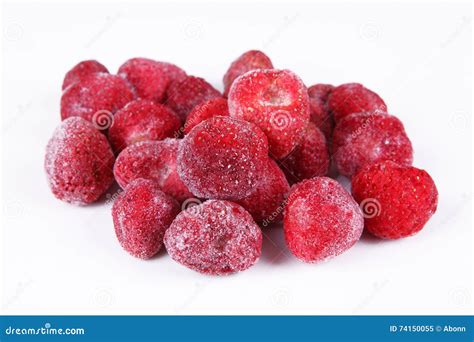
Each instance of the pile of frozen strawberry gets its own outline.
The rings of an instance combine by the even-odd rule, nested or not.
[[[282,220],[286,244],[293,255],[306,262],[318,262],[337,256],[350,248],[359,240],[364,229],[381,239],[397,239],[413,235],[421,230],[436,210],[438,194],[435,184],[427,172],[412,166],[413,148],[401,121],[388,113],[387,106],[379,95],[356,82],[339,85],[317,84],[307,88],[298,76],[288,70],[275,69],[270,59],[261,51],[248,51],[232,63],[223,78],[223,93],[201,78],[190,75],[174,64],[136,57],[125,62],[114,76],[98,61],[82,61],[65,75],[61,100],[61,123],[46,146],[45,169],[51,190],[58,199],[78,205],[86,205],[100,199],[115,180],[122,189],[113,204],[112,215],[116,235],[121,246],[133,256],[144,259],[152,258],[163,246],[174,260],[201,273],[222,275],[244,270],[256,263],[262,251],[262,229],[281,229],[274,224]],[[339,174],[351,179],[351,194],[334,179]]]

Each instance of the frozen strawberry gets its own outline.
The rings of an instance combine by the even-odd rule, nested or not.
[[[195,106],[203,102],[215,98],[219,98],[223,95],[211,85],[201,78],[192,76],[188,76],[183,80],[170,82],[166,93],[167,99],[166,104],[178,114],[183,122],[185,121],[187,116]]]
[[[204,198],[238,200],[250,194],[257,184],[260,177],[260,173],[268,157],[268,142],[263,132],[253,124],[245,121],[227,117],[216,116],[203,122],[192,129],[190,133],[185,136],[178,150],[178,172],[182,180],[194,195],[200,198]]]
[[[114,156],[106,137],[102,134],[90,123],[80,117],[72,117],[63,121],[55,131],[47,146],[44,166],[51,191],[59,200],[79,205],[84,205],[96,201],[109,187],[113,181],[113,175],[112,170],[114,162]]]
[[[257,50],[251,50],[246,52],[240,56],[232,63],[224,76],[223,80],[224,86],[224,96],[228,95],[230,88],[234,80],[238,77],[249,71],[257,69],[273,69],[273,65],[269,57],[262,52]]]
[[[308,88],[309,101],[310,105],[310,121],[314,123],[325,135],[326,139],[330,139],[332,135],[333,125],[333,120],[328,109],[327,102],[328,98],[330,94],[334,88],[334,86],[327,84],[317,84]]]
[[[405,132],[404,127],[400,120],[394,116],[386,114],[379,114],[357,113],[348,116],[339,121],[333,133],[333,158],[340,173],[349,177],[351,176],[364,166],[384,160],[391,160],[405,166],[411,165],[413,158],[413,152],[411,143]]]
[[[191,269],[201,273],[212,275],[225,275],[245,270],[256,263],[261,254],[262,242],[262,234],[260,229],[253,220],[250,214],[237,204],[228,201],[210,200],[198,206],[194,206],[180,213],[173,222],[165,234],[164,243],[169,254],[175,261]]]
[[[323,261],[343,253],[354,245],[359,239],[362,233],[364,224],[362,212],[357,204],[348,192],[336,181],[326,177],[317,177],[294,185],[291,189],[284,213],[284,229],[285,237],[289,250],[298,258],[306,262],[316,262]]]
[[[163,100],[169,81],[168,77],[157,62],[153,60],[145,58],[133,58],[128,60],[123,64],[120,67],[117,74],[127,80],[133,87],[137,96],[140,98],[159,102]]]
[[[327,101],[331,93],[335,88],[333,85],[329,84],[324,84],[320,83],[322,84],[316,84],[308,88],[308,94],[310,98],[310,102],[312,100],[318,101],[321,104],[327,104]]]
[[[113,118],[113,123],[109,130],[109,140],[115,151],[119,152],[124,148],[136,142],[151,140],[162,140],[166,138],[174,137],[179,131],[181,124],[180,120],[176,114],[170,109],[164,105],[148,100],[136,100],[129,103],[115,114]]]
[[[99,73],[108,73],[107,68],[96,60],[87,60],[81,62],[74,66],[71,70],[67,72],[63,81],[62,88],[63,90],[72,84],[82,80],[92,74]]]
[[[289,182],[292,184],[296,183],[304,179],[312,178],[318,176],[325,176],[328,172],[330,163],[328,150],[324,134],[316,127],[314,123],[310,122],[308,125],[303,139],[297,147],[284,159],[280,162]]]
[[[109,128],[112,121],[113,114],[135,98],[131,89],[125,80],[118,76],[105,73],[95,73],[77,82],[66,88],[61,97],[61,116],[62,120],[74,116],[78,116],[91,122],[99,129],[105,129]]]
[[[251,71],[239,77],[233,84],[229,94],[229,108],[230,116],[252,122],[262,129],[267,136],[269,143],[271,156],[280,160],[289,154],[302,138],[310,116],[308,95],[306,88],[298,76],[287,70],[264,69]]]
[[[262,222],[265,226],[272,222],[280,221],[282,217],[283,211],[284,201],[289,191],[289,185],[284,173],[272,159],[268,158],[260,180],[258,184],[251,194],[236,203],[238,203],[247,210],[257,222]]]
[[[186,72],[177,66],[171,63],[165,62],[157,61],[158,68],[163,72],[164,72],[170,82],[175,81],[183,81],[187,76]]]
[[[129,146],[120,153],[114,165],[114,172],[115,178],[119,185],[124,189],[134,180],[140,178],[152,180],[156,182],[165,193],[171,196],[180,202],[193,196],[178,176],[176,162],[178,146],[181,140],[173,139],[166,139],[161,141],[147,141],[139,142]]]
[[[328,99],[328,107],[333,116],[336,123],[344,117],[354,113],[369,112],[379,112],[383,113],[387,111],[387,106],[380,96],[374,92],[357,83],[346,83],[348,84],[343,84],[333,89]]]
[[[229,116],[227,100],[223,98],[215,98],[210,100],[209,100],[195,106],[193,110],[189,114],[186,120],[184,127],[184,133],[186,134],[190,132],[193,127],[206,120],[214,116]]]
[[[402,166],[390,161],[386,161],[368,166],[355,175],[352,180],[352,190],[355,200],[359,203],[364,215],[366,229],[375,236],[385,239],[396,239],[414,235],[422,229],[437,209],[438,193],[436,186],[429,174],[423,170],[408,166]]]
[[[166,230],[179,212],[179,205],[174,199],[162,192],[157,184],[153,181],[141,179],[137,179],[130,183],[125,190],[117,198],[114,202],[112,209],[112,214],[116,235],[121,246],[129,253],[133,256],[143,259],[148,259],[156,255],[163,245],[163,238]]]

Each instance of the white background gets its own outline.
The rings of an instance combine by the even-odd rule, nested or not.
[[[469,5],[436,5],[403,3],[398,5],[356,4],[300,4],[248,3],[239,5],[211,3],[137,5],[131,0],[129,5],[86,3],[78,6],[62,3],[30,5],[12,4],[3,6],[2,47],[3,190],[2,231],[2,312],[8,314],[463,314],[472,313],[472,209],[471,172],[472,13]],[[204,77],[220,89],[222,77],[231,61],[243,52],[253,48],[262,49],[272,58],[275,67],[292,69],[309,85],[322,82],[336,84],[357,81],[378,92],[386,100],[390,112],[402,119],[415,149],[415,166],[428,170],[436,182],[440,194],[438,211],[422,232],[413,237],[396,241],[382,241],[366,236],[348,252],[324,264],[305,264],[292,257],[285,248],[281,229],[265,230],[264,253],[257,265],[240,274],[226,277],[207,277],[189,270],[174,262],[164,253],[149,261],[135,259],[122,250],[115,238],[109,202],[79,208],[56,200],[49,191],[43,169],[44,148],[54,128],[60,123],[59,106],[62,78],[68,69],[83,59],[98,59],[113,72],[128,58],[142,56],[175,63],[191,74]]]

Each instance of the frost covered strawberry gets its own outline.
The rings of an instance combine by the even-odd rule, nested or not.
[[[335,87],[331,85],[327,84],[317,84],[308,88],[309,101],[310,105],[310,121],[314,123],[325,135],[326,139],[330,139],[332,135],[333,125],[333,120],[328,108],[327,101],[332,91]]]
[[[159,102],[163,100],[165,95],[166,89],[169,83],[169,80],[167,75],[156,61],[145,58],[133,58],[128,60],[123,64],[120,67],[117,74],[127,80],[133,87],[137,96],[140,98]]]
[[[130,183],[125,190],[118,196],[113,205],[112,214],[116,235],[121,246],[129,253],[137,258],[148,259],[152,257],[161,249],[165,232],[179,212],[179,205],[174,199],[162,192],[157,184],[153,181],[141,179],[137,179]]]
[[[301,139],[310,117],[309,101],[307,90],[302,81],[293,72],[286,70],[262,69],[248,72],[235,80],[229,93],[229,112],[231,117],[245,120],[253,123],[263,130],[268,138],[271,156],[280,160],[289,154]]]
[[[196,105],[193,109],[189,114],[186,120],[184,127],[184,133],[186,134],[190,132],[193,127],[206,120],[214,116],[228,116],[229,114],[227,100],[223,98],[214,98]]]
[[[266,225],[271,222],[275,222],[281,220],[283,212],[283,205],[290,188],[283,172],[276,163],[276,162],[269,158],[264,166],[264,170],[262,171],[260,180],[254,190],[247,196],[236,203],[241,204],[252,216],[256,222],[262,222]]]
[[[90,123],[79,117],[72,117],[63,121],[53,134],[47,145],[44,165],[50,188],[54,195],[59,199],[73,204],[84,205],[96,201],[109,187],[113,181],[113,172],[114,156],[106,137],[102,134]]]
[[[310,122],[307,127],[303,139],[297,147],[284,159],[280,163],[290,183],[293,184],[305,179],[312,178],[318,176],[323,176],[328,173],[330,162],[327,144],[323,133],[316,127],[314,123]]]
[[[336,181],[326,177],[317,177],[300,183],[292,187],[286,205],[284,215],[284,229],[285,237],[289,250],[298,258],[306,262],[316,262],[323,261],[343,253],[354,245],[359,239],[362,233],[364,224],[362,213],[359,207],[349,193]]]
[[[87,60],[79,63],[66,73],[65,77],[63,81],[62,88],[63,90],[72,84],[82,80],[92,74],[99,73],[109,73],[106,67],[97,61],[95,60]]]
[[[191,269],[201,273],[212,275],[225,275],[245,270],[256,263],[261,254],[262,242],[262,234],[260,229],[249,214],[240,206],[232,202],[215,200],[209,200],[197,206],[192,207],[180,213],[173,222],[165,234],[164,242],[169,255],[177,262]]]
[[[168,138],[174,137],[179,131],[181,124],[180,120],[176,114],[170,109],[164,105],[156,103],[150,100],[136,100],[129,103],[115,114],[113,118],[113,123],[108,132],[109,140],[115,151],[119,152],[126,147],[136,142],[142,141],[161,140]]]
[[[158,61],[157,62],[158,68],[166,75],[170,83],[174,81],[180,81],[184,80],[187,76],[186,72],[182,69],[174,64],[166,62]]]
[[[240,56],[232,63],[224,76],[223,80],[224,86],[224,96],[228,95],[230,88],[234,80],[238,77],[249,71],[257,69],[272,69],[273,65],[269,57],[262,52],[257,50],[251,50],[246,52]]]
[[[387,111],[387,107],[385,103],[379,95],[358,83],[349,83],[340,85],[331,91],[331,93],[328,99],[328,107],[333,116],[336,123],[344,117],[354,113],[369,112],[367,113],[374,112],[383,113]]]
[[[222,97],[222,94],[202,78],[192,76],[188,76],[181,80],[172,81],[168,86],[166,94],[167,97],[166,104],[177,113],[183,122],[185,121],[187,116],[195,106],[203,102],[214,98],[218,98]]]
[[[250,194],[258,183],[261,171],[268,158],[268,142],[263,132],[256,126],[248,122],[228,117],[217,116],[203,122],[192,129],[190,133],[185,136],[178,149],[178,173],[183,182],[196,197],[203,198],[238,200]]]
[[[181,140],[173,139],[167,139],[160,141],[142,141],[129,146],[121,152],[118,156],[114,166],[114,172],[115,178],[119,185],[124,189],[134,180],[140,178],[151,180],[157,183],[164,192],[180,202],[193,196],[178,175],[176,162],[178,147]]]
[[[409,166],[402,166],[390,161],[386,161],[371,165],[363,169],[352,178],[352,192],[356,200],[360,205],[364,213],[366,229],[375,236],[386,239],[397,239],[413,235],[421,230],[437,209],[438,193],[435,183],[426,171]]]
[[[113,114],[135,98],[131,89],[125,80],[118,76],[105,73],[95,73],[67,87],[63,93],[61,99],[61,115],[62,121],[69,117],[78,116],[91,122],[99,129],[105,129],[109,128],[112,121]]]
[[[391,160],[405,166],[411,165],[413,158],[413,151],[411,143],[400,120],[394,116],[386,114],[357,113],[349,115],[338,122],[333,134],[333,158],[337,167],[339,172],[344,175],[350,177],[364,166],[385,160]]]

